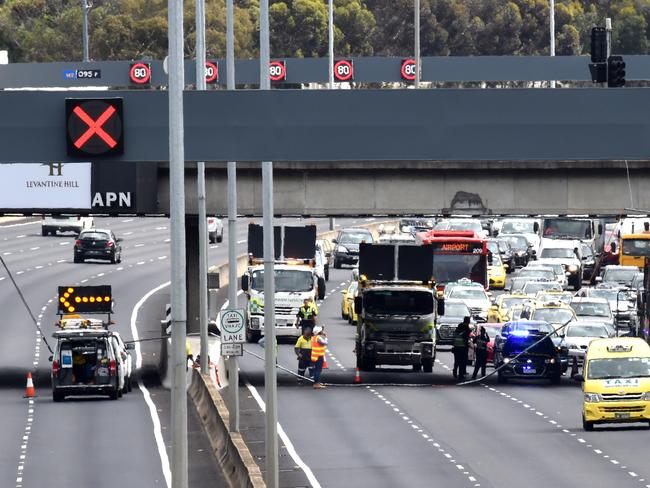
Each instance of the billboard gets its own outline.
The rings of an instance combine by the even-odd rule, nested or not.
[[[5,209],[91,209],[91,163],[87,163],[54,163],[32,164],[0,164],[0,208]]]

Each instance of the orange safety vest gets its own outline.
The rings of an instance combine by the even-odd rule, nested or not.
[[[311,361],[316,362],[319,358],[325,356],[326,346],[320,343],[317,336],[313,336],[311,342],[312,347],[311,350]]]

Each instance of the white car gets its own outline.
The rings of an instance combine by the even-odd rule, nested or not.
[[[574,297],[571,302],[570,305],[573,309],[580,320],[586,320],[593,322],[603,323],[612,328],[614,327],[614,318],[608,300],[604,298],[586,297]]]
[[[132,391],[133,358],[130,352],[134,348],[133,344],[125,344],[119,333],[112,331],[113,347],[118,357],[118,361],[121,361],[121,367],[123,371],[120,375],[123,376],[123,391],[124,393]]]
[[[511,219],[504,219],[501,224],[498,235],[509,235],[514,234],[523,235],[526,239],[534,252],[539,252],[540,238],[535,231],[535,224],[539,220],[526,218],[515,219],[509,218]]]
[[[565,268],[569,286],[573,286],[575,290],[580,290],[582,283],[583,270],[581,246],[580,241],[553,239],[543,238],[538,258],[543,259],[548,262],[562,264]]]
[[[222,242],[223,238],[223,224],[221,219],[216,217],[207,217],[207,226],[209,241],[211,243],[218,243]]]
[[[447,298],[452,299],[458,299],[463,301],[469,308],[473,316],[477,316],[487,321],[488,311],[491,304],[490,296],[485,291],[482,287],[472,286],[454,286]]]
[[[521,290],[525,295],[532,297],[536,297],[539,292],[544,291],[562,291],[562,287],[555,281],[541,281],[532,281],[526,282]]]
[[[74,232],[77,236],[82,230],[94,228],[94,220],[92,217],[70,216],[44,216],[42,222],[42,236],[57,235],[57,232]]]
[[[569,356],[571,360],[574,356],[577,359],[578,363],[582,363],[590,342],[595,339],[610,337],[610,332],[605,324],[599,325],[597,324],[575,322],[565,327],[564,340],[569,351]]]
[[[546,267],[552,269],[555,274],[556,280],[565,290],[568,286],[568,281],[566,271],[564,266],[560,263],[553,260],[543,259],[539,259],[533,263],[535,264],[530,264],[525,268],[534,267]]]
[[[487,238],[489,235],[488,231],[483,228],[480,220],[468,218],[452,218],[448,219],[442,220],[435,224],[434,230],[474,231],[480,238]]]

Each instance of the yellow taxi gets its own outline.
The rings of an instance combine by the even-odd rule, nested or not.
[[[619,338],[595,339],[589,344],[584,365],[584,374],[574,376],[576,380],[583,382],[583,428],[588,431],[593,430],[594,424],[605,423],[621,423],[650,422],[650,346],[642,338],[625,337]]]
[[[504,294],[497,297],[495,303],[488,309],[488,322],[495,323],[504,323],[510,321],[512,318],[512,308],[518,305],[522,306],[532,299],[523,293],[514,293],[512,294]]]
[[[556,329],[558,329],[558,333],[565,328],[559,326],[565,326],[569,323],[577,320],[575,312],[570,306],[562,302],[541,302],[533,300],[524,307],[521,318],[536,321],[545,321],[551,324]]]
[[[354,281],[348,285],[347,289],[342,290],[341,315],[342,319],[348,320],[351,312],[351,310],[354,306],[354,298],[357,296],[358,282]]]
[[[488,266],[488,271],[487,271],[489,282],[489,289],[504,289],[506,284],[506,273],[508,266],[501,260],[500,256],[493,255],[492,262]]]

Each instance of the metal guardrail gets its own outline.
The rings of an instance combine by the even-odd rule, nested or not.
[[[526,82],[555,80],[566,81],[590,81],[589,56],[480,56],[474,57],[451,56],[447,57],[422,57],[422,82],[435,82],[519,81]],[[136,61],[63,62],[41,63],[20,63],[0,65],[0,89],[32,87],[65,87],[69,88],[95,86],[114,87],[153,88],[167,85],[167,78],[162,61],[156,60],[141,61],[149,65],[151,70],[150,84],[143,86],[132,82],[129,76],[130,68]],[[407,57],[356,57],[348,59],[352,62],[354,83],[406,82],[401,73],[402,63]],[[328,58],[277,58],[285,63],[286,71],[285,80],[273,85],[282,86],[288,84],[323,83],[328,82]],[[650,80],[650,56],[642,55],[625,56],[627,80]],[[255,85],[259,84],[259,59],[236,60],[236,84]],[[227,78],[226,64],[224,59],[210,59],[218,66],[218,78],[212,86],[224,85]],[[188,59],[185,63],[185,80],[188,85],[196,84],[194,62]],[[82,76],[89,73],[99,77],[87,78]]]

